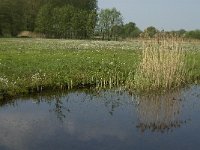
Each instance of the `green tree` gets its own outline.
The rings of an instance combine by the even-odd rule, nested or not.
[[[102,38],[102,39],[106,39],[108,40],[112,39],[114,34],[116,34],[112,32],[116,30],[112,30],[114,26],[121,26],[123,23],[122,16],[120,12],[115,9],[117,8],[113,8],[111,9],[102,9],[99,14],[98,23],[98,30],[100,31]]]
[[[53,13],[53,17],[52,15],[53,20],[52,24],[53,28],[53,30],[55,37],[60,38],[70,38],[71,36],[72,28],[71,30],[72,23],[72,19],[73,15],[75,12],[75,8],[69,5],[66,5],[62,7],[58,7],[54,8]]]
[[[119,11],[118,12],[116,8],[113,8],[111,11],[111,33],[110,37],[113,38],[115,34],[116,35],[120,33],[121,32],[117,30],[116,31],[116,27],[120,30],[120,26],[124,25],[123,24],[123,21],[121,13]],[[114,28],[115,30],[113,30]]]
[[[48,37],[52,37],[53,31],[53,17],[52,19],[53,13],[53,5],[50,3],[48,3],[44,5],[40,10],[37,16],[36,23],[36,27],[35,31],[38,32],[43,33]]]
[[[113,35],[112,36],[114,39],[115,40],[117,41],[121,36],[122,38],[123,32],[123,26],[121,25],[116,25],[112,27],[112,31]]]
[[[94,11],[88,11],[79,9],[72,6],[73,5],[56,6],[52,4],[45,4],[41,9],[38,15],[36,23],[36,31],[39,32],[46,34],[48,37],[61,38],[77,38],[81,39],[84,38],[88,38],[92,36],[94,32],[94,30],[96,23],[96,12]]]
[[[68,37],[76,32],[81,36],[87,37],[93,34],[94,27],[96,24],[96,20],[95,16],[97,9],[97,0],[0,0],[0,36],[16,36],[19,32],[24,30],[35,31],[42,32],[40,33],[45,33],[47,37],[58,37],[63,38]],[[70,24],[71,20],[73,16],[79,17],[73,20],[76,20],[76,24],[79,24],[79,31],[75,31],[72,34],[72,23]],[[69,10],[68,5],[72,7],[77,10],[75,14],[71,15],[72,14]]]
[[[18,34],[18,32],[19,32],[24,29],[24,25],[23,8],[23,0],[12,0],[14,1],[8,0],[1,0],[0,7],[0,22],[1,34],[5,36],[14,36]]]
[[[177,31],[178,35],[183,36],[184,36],[184,35],[187,31],[183,29],[181,29]]]
[[[134,38],[139,37],[139,36],[141,32],[141,30],[137,27],[135,23],[131,22],[128,23],[124,25],[124,30],[123,37],[128,38],[126,37],[130,38]]]
[[[150,37],[150,38],[154,37],[154,36],[158,31],[155,27],[151,26],[149,27],[148,27],[144,30],[145,36]]]
[[[82,11],[78,10],[80,11],[76,11],[73,16],[72,21],[73,37],[76,38],[86,38],[87,36],[87,28],[86,30],[87,22],[87,13],[86,11]]]
[[[87,32],[87,37],[90,38],[94,36],[94,33],[96,25],[97,19],[97,15],[96,11],[92,11],[88,13],[87,22],[86,28]]]
[[[30,31],[34,31],[35,27],[35,23],[36,21],[37,15],[40,9],[43,5],[47,3],[47,0],[23,0],[24,2],[23,10],[24,12],[24,16],[26,28],[26,30]]]
[[[185,37],[187,38],[196,39],[200,39],[200,30],[192,30],[194,31],[190,31],[186,32]]]

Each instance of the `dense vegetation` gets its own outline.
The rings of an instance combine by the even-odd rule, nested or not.
[[[76,37],[78,36],[85,37],[91,34],[91,30],[93,31],[96,24],[96,16],[97,4],[96,0],[38,0],[1,0],[0,7],[0,36],[16,36],[19,32],[24,30],[33,31],[38,31],[47,34],[47,37],[61,37],[72,36],[67,34],[72,34]],[[63,35],[63,30],[66,32]],[[64,26],[62,25],[68,23]]]
[[[111,87],[118,86],[128,86],[132,87],[135,81],[136,71],[141,58],[141,53],[142,47],[140,42],[115,42],[72,40],[49,40],[45,39],[41,40],[25,39],[2,39],[0,41],[0,95],[15,95],[21,93],[27,93],[42,90],[48,88],[52,89],[57,88],[62,89],[67,88],[71,88],[79,86]],[[187,57],[188,63],[186,67],[188,71],[187,78],[184,82],[199,81],[200,77],[200,60],[199,43],[186,44],[184,46],[188,53]]]
[[[36,33],[41,33],[37,35],[44,35],[41,37],[54,38],[83,39],[87,39],[96,38],[106,40],[115,40],[127,38],[150,37],[150,38],[155,37],[156,33],[161,32],[152,26],[146,28],[143,32],[138,28],[134,22],[130,22],[125,24],[123,22],[123,16],[119,11],[114,8],[110,9],[105,9],[99,10],[97,4],[97,0],[0,0],[0,37],[15,37],[23,31],[30,31]],[[200,30],[188,31],[181,29],[182,30],[166,32],[175,34],[179,36],[194,39],[200,39]]]
[[[110,86],[116,85],[124,81],[130,71],[134,71],[138,61],[137,53],[134,50],[138,48],[130,42],[129,43],[111,42],[108,44],[107,42],[89,41],[74,41],[56,40],[52,40],[10,39],[0,39],[0,93],[10,95],[25,92],[25,93],[50,87],[51,88],[69,88],[78,86],[93,85],[97,85],[101,86],[109,81]]]
[[[190,31],[185,33],[185,35],[187,38],[196,39],[200,39],[200,30],[193,30],[195,31]]]
[[[37,17],[36,22],[36,29],[34,29],[38,32],[43,33],[47,36],[45,37],[62,38],[83,38],[85,39],[90,37],[93,35],[95,26],[96,24],[96,18],[97,18],[95,10],[91,11],[89,11],[81,9],[77,9],[76,7],[69,5],[59,6],[55,6],[51,4],[45,4],[40,10]]]

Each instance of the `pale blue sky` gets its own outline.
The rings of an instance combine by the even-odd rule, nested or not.
[[[105,8],[109,8],[116,7],[122,14],[124,18],[124,22],[127,22],[132,21],[136,23],[139,28],[143,29],[149,26],[154,26],[159,29],[172,30],[185,29],[187,30],[200,29],[200,0],[98,0],[98,5],[100,9]]]

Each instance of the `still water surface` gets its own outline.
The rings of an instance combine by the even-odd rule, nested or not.
[[[1,104],[0,109],[0,150],[134,150],[141,150],[145,149],[152,150],[185,150],[200,149],[200,86],[191,86],[191,87],[169,93],[161,96],[155,95],[136,96],[125,92],[113,90],[97,92],[85,91],[79,91],[47,95],[39,95],[28,98],[23,98]]]

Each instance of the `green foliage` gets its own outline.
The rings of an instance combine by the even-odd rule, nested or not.
[[[177,31],[177,34],[182,37],[183,36],[184,36],[187,31],[183,29],[181,29]]]
[[[126,38],[135,38],[139,37],[139,36],[141,32],[141,30],[137,27],[135,23],[131,22],[130,22],[126,24],[125,24],[123,28],[124,28],[124,31],[123,36]]]
[[[143,33],[145,37],[148,37],[153,38],[156,33],[159,32],[155,27],[151,26],[149,27],[147,27],[144,31],[144,33]]]
[[[21,31],[26,30],[33,31],[35,27],[35,19],[40,7],[42,6],[44,1],[42,0],[36,0],[38,1],[32,0],[1,0],[0,5],[0,35],[5,36],[15,36]]]
[[[94,29],[96,24],[96,13],[93,11],[90,12],[83,10],[78,9],[70,5],[65,5],[60,7],[56,7],[51,4],[46,4],[41,8],[37,18],[36,25],[36,31],[42,33],[44,33],[47,37],[60,38],[88,38],[92,36],[93,36]]]
[[[196,30],[192,31],[186,32],[185,37],[195,39],[200,39],[200,30]]]
[[[26,30],[30,31],[34,31],[35,27],[35,23],[37,15],[40,9],[43,5],[47,3],[47,0],[22,0],[26,2],[24,2],[24,8],[23,6],[24,12],[24,17],[26,26]]]
[[[86,11],[75,11],[72,18],[71,23],[72,21],[72,27],[71,25],[73,32],[73,37],[76,38],[80,39],[82,38],[86,38],[87,36],[87,18],[88,20],[87,15],[88,15]]]
[[[112,36],[113,39],[117,41],[118,39],[118,38],[122,37],[123,33],[123,26],[121,25],[117,25],[113,26],[111,30]]]
[[[12,1],[8,0],[2,0],[0,4],[0,28],[1,33],[0,34],[6,36],[16,35],[18,32],[20,30],[24,28],[24,20],[22,16],[23,16],[23,2],[22,0],[16,1],[17,0]]]
[[[97,15],[96,11],[93,11],[88,14],[86,29],[87,31],[87,36],[89,37],[93,37],[94,35],[95,30],[94,32],[94,30],[96,26],[97,19]]]
[[[0,36],[17,36],[20,32],[25,30],[30,31],[37,31],[43,33],[45,33],[47,37],[65,38],[66,37],[70,38],[79,37],[83,38],[92,36],[94,31],[94,27],[96,24],[96,19],[97,1],[95,0],[37,0],[1,0],[0,5]],[[73,17],[69,14],[73,13],[75,17],[79,18],[73,19],[80,22],[76,22],[76,28],[80,31],[72,31],[68,29],[73,27],[69,25],[69,20],[71,21]],[[64,26],[65,22],[68,24]],[[84,30],[83,28],[84,25]]]
[[[97,10],[97,0],[51,0],[51,2],[57,6],[61,7],[62,6],[68,4],[66,5],[70,5],[77,8],[78,9],[89,11],[92,11]]]
[[[102,39],[106,39],[109,40],[113,38],[113,36],[117,34],[118,33],[115,33],[119,31],[113,29],[120,26],[122,26],[123,22],[121,13],[120,12],[115,9],[117,8],[113,8],[111,9],[102,9],[99,14],[98,23],[98,29],[102,37]]]
[[[40,10],[37,17],[36,22],[36,29],[34,29],[38,32],[44,33],[47,37],[52,33],[52,6],[53,8],[52,4],[48,3],[49,4],[45,4]]]
[[[71,28],[72,24],[73,23],[71,23],[74,11],[74,8],[71,6],[64,6],[60,8],[58,7],[57,7],[53,9],[53,13],[51,17],[49,18],[52,18],[52,22],[51,26],[53,27],[53,34],[57,37],[62,38],[66,38],[71,36],[72,30]]]

